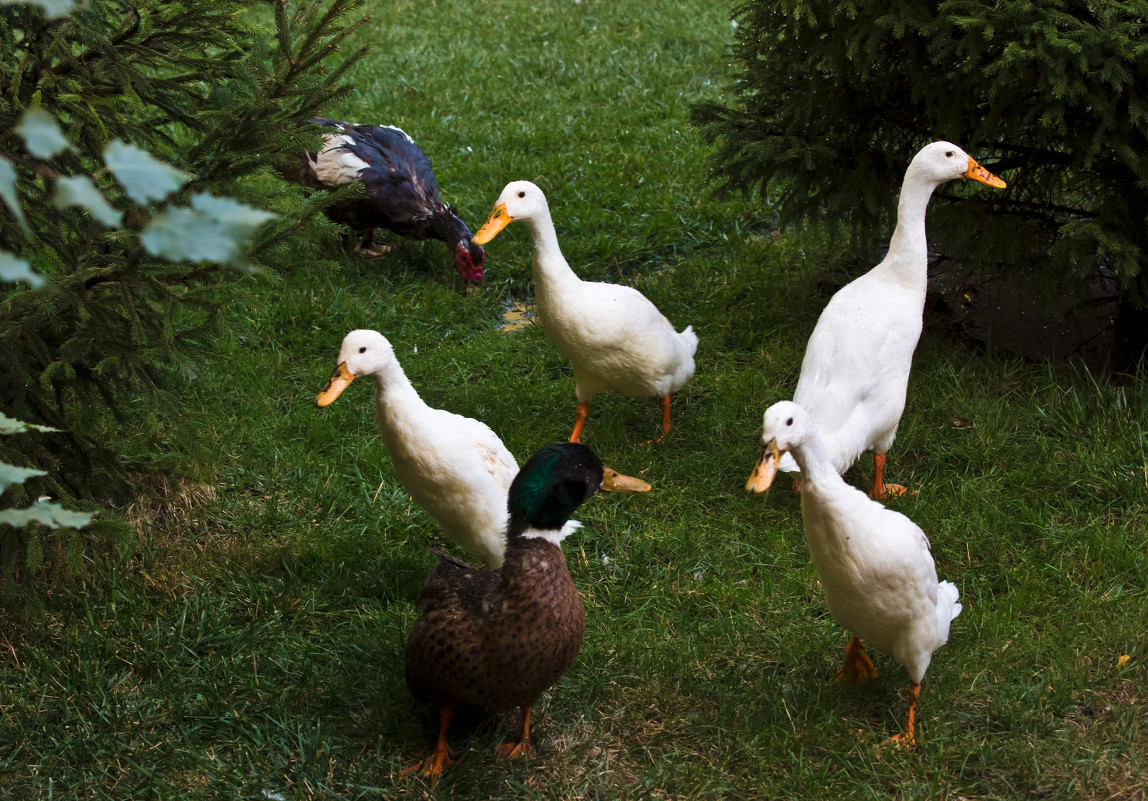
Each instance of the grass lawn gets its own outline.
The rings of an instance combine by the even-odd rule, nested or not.
[[[929,533],[939,576],[960,586],[964,610],[924,680],[917,748],[904,753],[880,747],[903,723],[907,677],[889,657],[875,655],[879,679],[857,690],[832,682],[848,637],[828,614],[803,539],[799,502],[783,484],[764,498],[744,494],[766,406],[791,396],[807,336],[829,296],[841,256],[818,229],[775,232],[763,204],[715,200],[707,193],[707,150],[686,123],[690,103],[716,95],[728,80],[729,12],[724,3],[489,0],[370,2],[373,21],[360,35],[374,50],[352,73],[359,92],[330,116],[403,126],[431,155],[443,194],[477,230],[506,181],[529,178],[545,190],[566,256],[582,277],[628,283],[644,291],[679,328],[691,323],[700,336],[697,376],[674,398],[674,431],[664,444],[646,446],[660,423],[656,402],[603,394],[593,403],[583,438],[611,465],[655,485],[647,496],[597,495],[578,512],[585,526],[565,552],[587,607],[587,638],[575,665],[534,710],[535,761],[497,762],[493,749],[519,726],[516,712],[455,718],[456,763],[434,787],[399,770],[430,752],[434,720],[413,702],[403,682],[403,648],[420,586],[444,540],[401,488],[374,427],[372,386],[360,381],[323,411],[313,407],[346,331],[364,326],[384,331],[424,400],[487,422],[522,461],[539,446],[568,437],[576,404],[571,369],[536,327],[500,333],[503,311],[532,297],[529,237],[514,225],[488,246],[487,279],[477,293],[465,295],[443,245],[400,242],[381,264],[343,257],[337,231],[317,225],[321,252],[340,267],[254,275],[227,309],[217,355],[179,385],[184,411],[153,423],[152,433],[199,477],[164,482],[126,513],[146,531],[136,554],[51,590],[40,618],[0,618],[0,795],[14,799],[577,798],[627,799],[1142,798],[1148,779],[1146,671],[1148,483],[1148,382],[1094,380],[1080,371],[1026,364],[972,350],[928,326],[916,356],[908,404],[886,475],[921,492],[894,504]],[[846,478],[869,487],[873,461],[865,456]]]

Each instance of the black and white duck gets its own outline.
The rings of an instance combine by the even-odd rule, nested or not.
[[[467,225],[452,208],[441,200],[430,160],[408,134],[394,126],[361,125],[318,117],[310,121],[325,128],[323,147],[316,153],[299,153],[294,163],[280,168],[281,174],[289,180],[314,189],[334,190],[359,181],[364,185],[363,194],[340,201],[326,210],[327,217],[351,228],[357,240],[356,250],[372,255],[383,255],[388,248],[375,240],[375,229],[383,228],[414,240],[439,239],[451,248],[457,272],[468,287],[480,283],[483,276],[484,252],[481,246],[471,242],[472,235]]]
[[[527,461],[511,484],[508,501],[509,521],[504,562],[499,570],[478,568],[443,554],[427,579],[419,603],[422,613],[413,626],[406,647],[406,681],[417,702],[436,705],[440,714],[439,734],[433,754],[409,770],[434,776],[453,763],[447,737],[455,705],[463,703],[494,709],[521,709],[522,735],[497,749],[500,759],[532,755],[530,713],[538,698],[566,672],[580,650],[586,625],[583,601],[572,580],[560,545],[574,511],[598,491],[603,479],[603,465],[591,449],[575,442],[546,446]]]

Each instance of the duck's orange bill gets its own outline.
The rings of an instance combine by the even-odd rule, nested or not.
[[[608,467],[604,467],[604,478],[600,488],[604,491],[631,493],[643,493],[651,490],[651,485],[643,480],[623,475]]]
[[[969,157],[967,170],[962,175],[962,177],[978,181],[995,188],[1006,188],[1007,184],[1001,179],[989,172],[971,157]]]
[[[475,244],[484,245],[490,241],[514,219],[506,211],[505,203],[496,205],[487,221],[483,226],[471,239]]]
[[[347,386],[354,380],[355,376],[348,370],[345,362],[338,365],[325,386],[315,399],[314,403],[316,407],[322,408],[334,401]]]
[[[745,486],[746,491],[754,494],[762,492],[769,488],[777,472],[780,459],[780,453],[775,439],[771,439],[768,443],[763,443],[758,461],[751,474]]]

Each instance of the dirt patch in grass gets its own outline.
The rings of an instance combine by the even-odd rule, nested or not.
[[[216,500],[218,496],[217,489],[213,485],[195,482],[185,478],[156,474],[148,477],[141,497],[126,508],[124,515],[128,522],[143,537],[146,530],[152,537],[158,534],[174,535],[190,533],[194,534],[202,524],[202,519],[197,513],[204,506]]]
[[[1094,690],[1087,691],[1092,699],[1077,708],[1068,718],[1068,732],[1072,738],[1087,738],[1106,728],[1116,725],[1124,710],[1129,708],[1143,706],[1143,701],[1137,685],[1129,680],[1125,680],[1112,689]]]
[[[1148,801],[1148,769],[1140,755],[1148,751],[1148,740],[1141,722],[1148,718],[1148,705],[1134,681],[1124,680],[1112,688],[1088,691],[1089,700],[1075,709],[1067,718],[1065,731],[1071,746],[1070,751],[1091,751],[1094,758],[1088,776],[1080,781],[1080,797],[1089,801]],[[1065,779],[1079,777],[1079,768],[1070,767]],[[1120,742],[1128,743],[1127,747],[1119,747]]]

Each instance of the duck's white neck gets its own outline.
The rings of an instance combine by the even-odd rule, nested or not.
[[[557,292],[562,285],[579,281],[562,254],[549,210],[545,208],[537,212],[531,217],[523,221],[531,232],[534,246],[534,273],[537,292],[544,295]]]
[[[392,431],[398,420],[412,411],[426,407],[396,359],[391,359],[373,373],[376,383],[376,419],[380,432]]]
[[[801,470],[803,489],[807,483],[812,487],[822,486],[825,481],[841,481],[840,476],[829,457],[824,445],[817,433],[811,433],[801,445],[794,447],[790,451]]]
[[[926,233],[926,212],[929,201],[937,184],[910,173],[906,175],[899,197],[897,221],[886,258],[874,269],[883,271],[907,287],[924,292],[926,288],[928,252]]]

